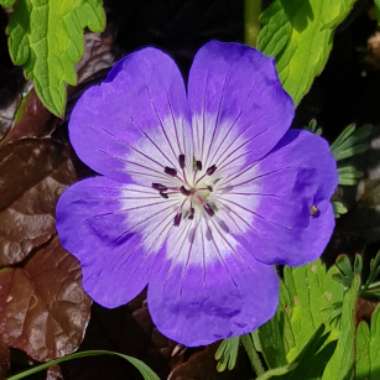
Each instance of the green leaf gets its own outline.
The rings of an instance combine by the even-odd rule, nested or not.
[[[323,128],[320,126],[318,124],[316,119],[311,119],[309,123],[305,128],[306,129],[313,133],[318,135],[321,136],[323,132]]]
[[[348,159],[365,152],[369,149],[369,138],[372,132],[372,126],[365,126],[357,129],[354,124],[349,124],[331,145],[331,149],[337,161]]]
[[[337,274],[336,272],[333,277],[338,281],[343,284],[343,286],[347,288],[351,287],[354,277],[354,271],[350,260],[347,255],[342,255],[337,258],[335,265],[338,270]]]
[[[142,376],[144,380],[160,380],[157,374],[149,367],[145,363],[138,359],[128,355],[126,355],[116,352],[104,350],[90,350],[78,352],[58,359],[56,359],[36,366],[32,368],[14,375],[7,378],[9,380],[17,380],[22,379],[47,369],[50,367],[69,361],[82,358],[89,357],[105,355],[111,356],[115,356],[123,359],[127,361],[135,367],[139,371]]]
[[[340,185],[351,186],[356,185],[363,176],[363,172],[359,170],[353,166],[349,165],[349,166],[338,167],[339,179],[339,183]]]
[[[269,368],[275,368],[284,366],[287,364],[285,344],[284,341],[284,329],[285,317],[284,313],[282,309],[282,302],[278,311],[272,320],[261,327],[256,333],[258,337],[260,344],[260,350],[264,358],[266,363]],[[280,290],[283,292],[283,289]]]
[[[0,5],[6,8],[11,7],[13,6],[16,0],[0,0]]]
[[[338,218],[342,215],[346,214],[348,211],[347,207],[340,201],[333,201],[333,204],[336,218]]]
[[[335,281],[333,276],[338,270],[334,267],[327,272],[324,264],[319,260],[305,266],[293,268],[286,267],[284,271],[284,295],[282,304],[285,311],[285,322],[284,326],[285,344],[288,362],[292,361],[299,353],[320,325],[325,324],[331,334],[331,339],[334,339],[339,333],[339,329],[336,325],[332,323],[336,316],[336,305],[340,305],[343,300],[344,288],[342,285]]]
[[[274,378],[278,380],[293,380],[306,379],[310,380],[315,379],[319,379],[322,373],[324,367],[331,357],[336,347],[336,341],[326,344],[329,337],[323,325],[318,328],[302,350],[292,362],[286,365],[270,370],[259,376],[257,380],[266,380]]]
[[[223,340],[220,344],[215,354],[215,358],[218,362],[216,367],[218,372],[222,372],[226,370],[226,369],[231,370],[235,367],[238,355],[240,338],[238,337],[234,337],[229,339]]]
[[[253,369],[257,375],[261,375],[265,370],[262,362],[258,354],[258,352],[257,348],[255,344],[255,340],[252,334],[248,334],[241,337],[241,341],[244,348],[246,352]]]
[[[366,281],[365,285],[366,287],[371,285],[376,279],[380,274],[380,251],[378,251],[375,257],[376,258],[371,259],[370,262],[370,272]]]
[[[336,28],[347,16],[356,0],[276,0],[263,12],[261,20],[263,25],[258,37],[258,49],[268,55],[273,56],[276,60],[279,74],[285,89],[292,97],[295,103],[299,103],[304,95],[308,92],[315,77],[321,73],[325,65],[333,44],[333,34]]]
[[[375,10],[378,23],[379,25],[380,23],[380,0],[374,0],[375,2]]]
[[[364,321],[361,321],[357,329],[356,340],[356,364],[355,373],[357,379],[366,380],[370,379],[371,366],[370,353],[370,332],[368,324]]]
[[[359,293],[360,285],[360,275],[356,274],[353,280],[351,288],[346,292],[343,300],[342,313],[339,336],[336,349],[331,359],[328,363],[323,373],[322,380],[347,380],[352,378],[354,363],[355,339],[355,325],[356,321],[355,317],[356,305]]]
[[[367,322],[361,321],[357,329],[356,346],[356,367],[355,380],[376,380],[380,378],[380,354],[379,356],[380,348],[380,307],[378,306],[372,315],[371,322],[371,326],[369,329]]]
[[[77,81],[75,66],[83,55],[84,49],[84,41],[83,32],[86,27],[95,32],[101,32],[105,26],[105,14],[101,0],[24,0],[18,1],[12,14],[7,28],[9,49],[12,60],[17,65],[23,65],[26,78],[33,80],[36,91],[44,104],[51,112],[58,116],[63,116],[67,99],[66,84],[75,85]]]

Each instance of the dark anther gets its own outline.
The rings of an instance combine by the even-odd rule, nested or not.
[[[217,168],[216,165],[213,165],[209,167],[206,172],[207,175],[211,175],[214,174]]]
[[[152,183],[152,188],[153,188],[161,192],[163,191],[167,191],[169,189],[166,186],[159,183]]]
[[[175,226],[179,226],[181,221],[182,215],[183,214],[179,213],[175,215],[174,220],[174,224]]]
[[[207,203],[204,203],[203,206],[205,210],[209,216],[213,216],[215,213],[215,212],[211,206]]]
[[[185,196],[191,195],[191,191],[187,189],[183,186],[180,187],[180,191],[183,195],[187,195]]]
[[[161,191],[160,192],[159,194],[164,198],[167,199],[169,198],[168,194]]]
[[[174,177],[175,176],[177,175],[177,170],[175,168],[167,167],[167,165],[164,169],[164,172],[169,175]]]
[[[210,186],[207,186],[207,188],[211,193],[213,190],[212,186],[208,185]]]
[[[197,160],[195,163],[195,166],[198,171],[201,171],[203,166],[201,161]]]
[[[191,207],[189,213],[188,219],[192,220],[194,219],[194,215],[195,211],[193,207]]]
[[[178,160],[179,158],[179,164],[182,170],[185,166],[185,156],[184,154],[180,154]]]

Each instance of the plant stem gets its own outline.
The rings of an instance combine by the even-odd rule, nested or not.
[[[262,4],[262,0],[244,0],[244,33],[245,43],[251,46],[256,46],[257,39],[260,28],[260,23],[259,19],[260,17]]]
[[[252,338],[250,334],[247,335],[243,336],[242,335],[241,340],[243,345],[246,351],[251,364],[255,371],[257,376],[258,376],[262,375],[265,371],[265,370],[262,363],[258,353],[257,352]]]
[[[47,369],[52,366],[69,361],[74,359],[78,359],[86,357],[90,357],[103,355],[114,356],[121,358],[127,361],[131,364],[135,366],[145,380],[159,380],[158,375],[151,370],[147,365],[138,359],[127,355],[116,352],[105,350],[89,350],[87,351],[82,351],[78,352],[56,359],[51,360],[45,363],[38,365],[34,367],[11,376],[6,379],[9,380],[19,380],[37,373]]]

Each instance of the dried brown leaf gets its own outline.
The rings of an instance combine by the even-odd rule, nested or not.
[[[5,379],[8,371],[9,371],[10,367],[10,351],[8,347],[2,342],[0,340],[0,380]]]
[[[44,361],[69,354],[76,350],[82,341],[89,320],[91,301],[81,288],[81,280],[80,267],[76,259],[63,250],[56,237],[49,244],[37,251],[23,267],[13,268],[6,268],[0,271],[0,338],[8,345],[22,350],[37,361]]]
[[[55,206],[59,196],[66,186],[76,180],[75,171],[67,150],[63,145],[48,139],[24,139],[0,147],[0,191],[2,195],[0,201],[0,266],[11,265],[21,261],[33,250],[49,240],[55,232]]]

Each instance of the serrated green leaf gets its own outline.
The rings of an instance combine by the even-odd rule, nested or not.
[[[334,275],[334,279],[335,279],[341,283],[347,288],[351,287],[353,279],[354,279],[354,271],[350,260],[346,255],[342,255],[337,258],[335,265],[338,270],[338,272]]]
[[[357,379],[366,380],[370,379],[371,366],[370,355],[370,349],[369,345],[370,339],[370,331],[368,325],[365,321],[361,321],[357,329],[356,340],[356,366],[355,373]]]
[[[320,378],[324,367],[331,357],[336,347],[336,341],[326,344],[329,335],[325,333],[325,328],[323,325],[318,328],[302,350],[292,362],[286,365],[270,370],[259,376],[257,380],[267,380],[271,379],[284,380],[298,380],[302,379],[315,380]]]
[[[321,73],[325,65],[333,44],[333,34],[337,26],[341,23],[351,10],[356,0],[275,0],[263,13],[261,21],[263,26],[258,37],[258,48],[266,54],[275,57],[279,74],[285,89],[292,97],[297,105],[304,95],[308,92],[315,77]]]
[[[11,376],[6,379],[11,380],[19,380],[25,378],[59,364],[76,359],[79,359],[89,357],[93,357],[105,355],[109,356],[113,356],[121,358],[125,360],[134,366],[140,373],[144,380],[160,380],[157,374],[149,367],[145,363],[138,359],[131,356],[116,352],[105,350],[90,350],[86,351],[83,351],[71,354],[64,357],[48,361],[48,362],[36,366],[32,368]]]
[[[320,325],[325,324],[331,334],[331,339],[333,339],[339,334],[339,330],[337,326],[331,323],[335,316],[336,309],[332,305],[338,305],[343,301],[344,287],[333,279],[333,275],[338,271],[334,267],[327,272],[324,264],[319,260],[303,267],[291,268],[286,267],[284,271],[284,279],[285,291],[288,300],[286,306],[288,317],[285,324],[285,340],[288,362],[292,361],[299,353]]]
[[[360,275],[355,275],[350,289],[345,293],[343,301],[341,322],[340,325],[340,330],[336,349],[331,359],[328,363],[323,373],[322,380],[348,380],[352,378],[354,367],[355,335],[355,315],[356,305],[359,293],[360,285]]]
[[[328,271],[322,261],[318,260],[306,266],[293,268],[285,267],[283,280],[281,284],[280,305],[274,318],[256,331],[260,341],[261,352],[268,367],[273,370],[268,378],[278,378],[282,380],[319,379],[322,374],[323,367],[322,363],[327,363],[335,349],[336,339],[340,332],[340,326],[337,322],[341,315],[341,309],[345,290],[344,286],[334,280],[334,276],[339,272],[335,266]],[[307,360],[303,362],[299,360],[301,354],[315,335],[321,325],[325,326],[325,341],[318,347],[314,346],[314,351]],[[303,377],[306,373],[309,377]]]
[[[357,329],[356,346],[356,357],[355,380],[376,380],[380,378],[380,354],[379,356],[380,348],[380,306],[378,306],[372,315],[370,329],[366,321],[361,321]]]
[[[0,5],[7,8],[10,7],[12,7],[14,4],[16,0],[0,0]]]
[[[7,29],[9,50],[13,62],[17,65],[23,65],[26,77],[33,80],[36,91],[44,104],[51,112],[58,116],[63,116],[66,103],[66,84],[75,85],[77,81],[75,66],[83,55],[84,47],[84,29],[88,27],[91,31],[100,32],[105,28],[105,15],[101,0],[25,0],[17,2]]]
[[[378,251],[375,257],[376,258],[371,259],[370,262],[370,271],[367,279],[365,285],[367,286],[371,285],[380,274],[380,251]]]
[[[222,372],[226,370],[226,369],[231,370],[235,367],[237,359],[239,349],[240,337],[234,337],[232,338],[223,340],[220,344],[215,354],[215,358],[218,362],[216,367],[218,372]]]

